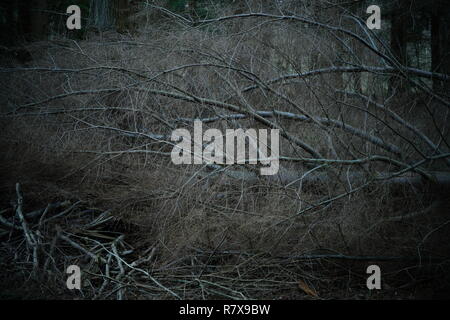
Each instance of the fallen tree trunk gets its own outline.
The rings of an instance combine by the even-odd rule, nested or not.
[[[450,173],[441,171],[435,172],[426,172],[427,178],[420,174],[415,172],[407,172],[399,174],[385,172],[379,173],[373,176],[369,176],[366,172],[361,171],[345,172],[333,177],[328,172],[311,170],[304,172],[280,167],[278,174],[271,176],[261,176],[255,172],[230,169],[221,167],[216,165],[209,165],[210,169],[218,170],[208,173],[209,176],[222,172],[225,179],[220,179],[221,183],[233,182],[233,180],[239,180],[249,184],[257,183],[264,179],[277,184],[287,187],[320,186],[335,181],[341,181],[355,185],[360,185],[367,182],[380,183],[386,184],[391,186],[408,187],[422,191],[430,191],[440,193],[450,193]]]

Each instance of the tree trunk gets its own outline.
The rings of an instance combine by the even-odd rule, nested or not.
[[[130,19],[131,9],[128,0],[116,0],[115,3],[115,7],[116,25],[117,31],[122,33],[128,31],[131,27],[129,19]]]
[[[407,65],[407,52],[406,29],[406,23],[405,12],[403,6],[399,4],[393,11],[391,15],[391,31],[390,44],[392,53],[394,58],[402,65]],[[395,77],[390,78],[390,88],[396,88],[400,91],[404,91],[404,82],[401,78]]]
[[[39,40],[47,38],[47,30],[46,30],[48,23],[48,19],[47,14],[45,11],[47,8],[47,0],[35,0],[31,2],[30,19],[28,23],[31,29],[27,39],[32,40]]]
[[[450,26],[448,19],[450,19],[449,9],[446,7],[448,6],[441,1],[435,1],[432,3],[431,14],[431,53],[432,59],[431,68],[433,72],[450,74],[450,46],[449,44],[450,38],[448,30]],[[433,81],[433,89],[437,91],[444,89],[445,84],[438,79],[434,78]]]
[[[89,26],[100,31],[103,31],[113,27],[114,25],[114,20],[113,5],[112,0],[91,0],[90,4],[89,17]]]
[[[4,14],[4,20],[1,24],[2,30],[9,30],[9,32],[1,32],[1,44],[6,46],[10,46],[14,45],[17,39],[19,33],[17,21],[15,17],[17,12],[17,3],[13,0],[7,0],[1,5],[1,9]]]

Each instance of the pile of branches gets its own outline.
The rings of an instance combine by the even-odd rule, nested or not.
[[[157,254],[156,245],[141,249],[128,242],[126,233],[118,231],[121,222],[109,212],[85,207],[83,201],[65,201],[50,203],[44,208],[28,212],[24,212],[24,200],[19,183],[16,183],[16,201],[12,207],[0,211],[0,246],[1,266],[7,276],[13,283],[13,291],[25,284],[27,293],[32,285],[39,285],[40,294],[31,298],[40,298],[124,299],[137,298],[158,299],[162,298],[171,299],[215,297],[233,299],[247,299],[249,292],[271,291],[277,288],[287,286],[296,288],[294,280],[288,276],[283,279],[248,279],[236,275],[231,265],[218,266],[229,256],[241,256],[245,262],[242,267],[247,263],[257,259],[261,262],[254,271],[254,266],[248,266],[254,277],[278,270],[278,274],[282,275],[280,268],[296,264],[296,260],[280,257],[276,260],[256,254],[217,251],[211,252],[198,249],[191,255],[169,264],[158,268],[153,267]],[[81,287],[77,288],[69,285],[70,271],[74,264],[81,269]],[[24,291],[9,293],[4,282],[0,297],[6,298],[17,297],[24,298]],[[318,297],[317,293],[302,281],[300,287],[309,296]]]
[[[9,273],[9,277],[22,272],[26,278],[34,280],[41,284],[47,283],[53,283],[55,287],[60,289],[59,294],[68,296],[67,275],[68,266],[77,265],[81,270],[82,288],[76,292],[86,298],[106,299],[111,296],[121,300],[129,286],[136,286],[134,277],[138,274],[144,275],[153,281],[155,287],[173,293],[163,286],[146,271],[138,267],[152,259],[154,248],[142,252],[143,256],[128,262],[124,257],[133,255],[134,250],[125,240],[125,234],[116,230],[112,231],[119,224],[109,211],[103,211],[96,209],[86,208],[81,201],[65,201],[48,204],[45,208],[26,213],[24,209],[24,201],[19,182],[16,186],[17,200],[13,207],[0,211],[1,243],[2,269],[7,270],[13,268],[13,272]],[[19,282],[25,279],[13,279]]]

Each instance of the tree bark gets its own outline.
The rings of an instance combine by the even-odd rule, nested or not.
[[[446,4],[439,0],[437,0],[432,2],[431,15],[431,52],[432,60],[431,67],[433,72],[437,72],[450,74],[450,46],[449,44],[450,38],[448,30],[450,26],[448,19],[450,19],[449,9],[448,9]],[[445,84],[441,81],[439,79],[433,78],[433,89],[437,91],[444,89]]]
[[[31,29],[28,37],[30,41],[31,40],[39,40],[47,38],[47,30],[46,30],[48,23],[48,17],[45,11],[47,8],[47,0],[35,0],[31,2],[31,6],[30,19],[29,24]]]
[[[116,0],[115,3],[115,7],[116,25],[117,31],[121,33],[125,32],[131,29],[130,20],[129,22],[131,11],[130,5],[128,0]]]
[[[90,4],[89,17],[89,26],[100,31],[106,30],[114,26],[114,19],[115,17],[113,11],[114,6],[111,0],[91,0]]]
[[[391,14],[391,28],[390,45],[393,56],[401,65],[406,66],[407,64],[407,50],[406,27],[405,6],[402,4],[398,4],[393,10]],[[404,91],[404,84],[401,78],[395,77],[390,78],[390,88],[396,88],[400,91]]]

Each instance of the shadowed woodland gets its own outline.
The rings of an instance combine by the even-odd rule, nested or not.
[[[0,160],[0,299],[445,299],[450,297],[450,133],[450,5],[444,0],[365,1],[321,0],[226,1],[194,0],[139,0],[33,1],[3,1],[0,7],[1,38],[0,51]],[[195,119],[202,120],[204,129],[280,129],[280,170],[275,176],[262,176],[254,164],[210,164],[174,165],[170,156],[175,143],[170,136],[177,127],[192,130]],[[73,3],[81,6],[82,30],[68,30],[66,8]],[[382,290],[368,290],[366,268],[375,264],[382,270]],[[67,266],[78,265],[82,271],[81,290],[67,290]],[[368,5],[381,7],[381,28],[370,30],[366,25]]]

